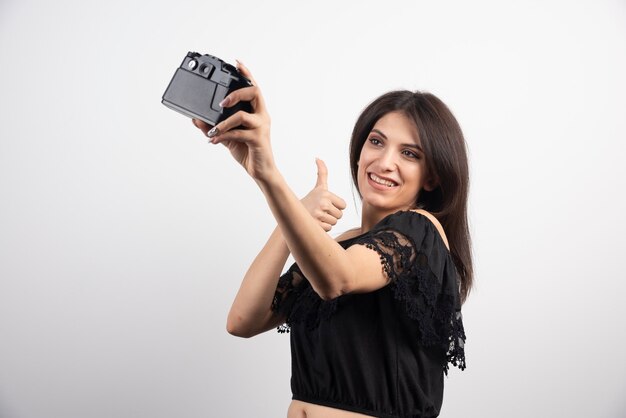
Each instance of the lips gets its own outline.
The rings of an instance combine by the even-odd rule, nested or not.
[[[368,173],[367,178],[374,184],[388,188],[397,187],[398,183],[388,178],[383,177],[375,174],[373,173]]]

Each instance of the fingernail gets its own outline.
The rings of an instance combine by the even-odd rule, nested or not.
[[[215,136],[219,135],[219,130],[217,126],[216,126],[209,131],[208,131],[207,135],[209,138],[213,138]]]
[[[245,66],[243,62],[237,59],[236,58],[237,68],[239,68],[241,66]]]
[[[230,102],[230,97],[227,97],[223,99],[219,104],[220,107],[223,107],[229,104]]]

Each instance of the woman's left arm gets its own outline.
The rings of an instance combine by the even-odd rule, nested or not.
[[[205,132],[213,144],[221,143],[227,147],[233,156],[256,182],[264,195],[294,258],[314,289],[322,299],[331,299],[345,293],[373,291],[384,286],[388,282],[382,270],[378,254],[363,246],[352,246],[346,250],[324,231],[289,187],[275,164],[270,142],[270,118],[257,83],[253,81],[253,86],[234,91],[220,104],[225,107],[230,107],[241,101],[250,101],[253,113],[240,111],[209,130],[207,125],[195,121],[196,125]],[[245,76],[253,80],[249,71],[240,63],[238,69]]]

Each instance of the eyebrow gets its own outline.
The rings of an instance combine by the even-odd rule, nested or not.
[[[422,148],[418,145],[416,144],[412,144],[406,143],[408,144],[402,144],[400,145],[404,146],[417,149],[422,152],[423,152]],[[371,133],[372,132],[374,132],[378,134],[384,138],[386,140],[388,140],[387,136],[381,131],[377,129],[372,129]]]

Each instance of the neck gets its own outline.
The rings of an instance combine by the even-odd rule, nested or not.
[[[362,206],[361,230],[360,233],[365,233],[372,229],[372,228],[384,218],[389,215],[395,213],[400,210],[407,210],[410,208],[401,208],[399,207],[388,209],[373,207],[369,205],[364,202]]]

